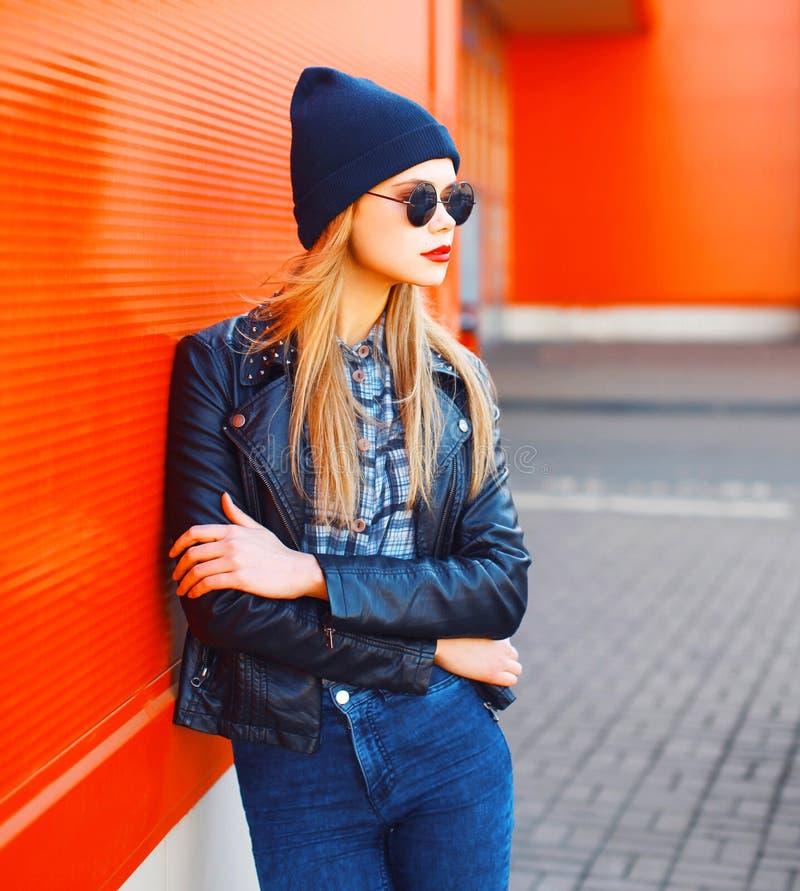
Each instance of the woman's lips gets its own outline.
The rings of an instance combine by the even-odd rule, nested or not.
[[[450,258],[451,246],[449,245],[444,245],[422,254],[422,256],[434,262],[440,262],[438,263],[448,262]]]

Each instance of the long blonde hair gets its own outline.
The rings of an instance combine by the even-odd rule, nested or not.
[[[357,417],[372,422],[353,397],[346,379],[336,333],[337,311],[343,283],[343,262],[348,250],[353,216],[353,205],[333,219],[312,249],[293,259],[286,267],[281,290],[262,304],[256,313],[270,322],[262,338],[252,344],[253,351],[272,350],[294,338],[297,352],[289,427],[292,478],[296,488],[310,498],[304,487],[299,444],[305,428],[315,475],[315,522],[347,526],[355,517],[361,474],[356,439]],[[432,372],[433,353],[439,353],[457,372],[466,388],[468,412],[472,423],[473,452],[469,497],[475,496],[494,470],[493,423],[494,391],[490,379],[478,373],[476,360],[426,309],[420,287],[403,283],[392,286],[387,304],[385,328],[387,351],[393,373],[410,473],[410,488],[406,508],[412,508],[419,496],[429,505],[443,420]]]

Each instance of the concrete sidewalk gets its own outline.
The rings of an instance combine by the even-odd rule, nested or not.
[[[485,347],[484,356],[506,404],[536,407],[618,407],[667,409],[671,406],[692,409],[800,411],[800,340],[772,344],[684,344],[588,343],[543,344],[495,343]]]
[[[536,473],[512,466],[512,484],[533,559],[530,609],[516,640],[525,668],[516,703],[500,718],[514,756],[517,803],[511,891],[800,891],[800,528],[796,497],[800,460],[800,343],[760,347],[574,344],[534,346],[505,343],[484,351],[500,391],[509,456],[536,444]],[[709,479],[720,465],[723,480],[735,473],[740,500],[764,506],[753,481],[766,475],[770,498],[785,500],[793,509],[769,519],[758,514],[692,511],[697,494],[678,473]],[[591,474],[596,501],[592,510],[577,509],[573,496],[560,497],[553,475],[586,489],[580,473]],[[648,512],[637,514],[613,511],[615,496],[635,478]],[[728,490],[708,485],[712,503],[727,506]],[[682,515],[671,515],[677,491],[683,492]]]

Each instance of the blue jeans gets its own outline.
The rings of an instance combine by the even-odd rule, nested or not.
[[[512,772],[508,747],[494,715],[485,708],[469,681],[435,668],[427,695],[399,694],[340,685],[324,688],[320,751],[310,755],[258,743],[234,742],[234,759],[262,891],[427,891],[507,891],[512,827]]]

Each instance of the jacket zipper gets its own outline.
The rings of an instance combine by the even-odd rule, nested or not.
[[[203,648],[199,671],[192,677],[190,683],[195,688],[200,688],[205,681],[209,673],[209,653],[208,648],[204,646]]]
[[[349,631],[339,631],[327,622],[322,624],[322,630],[326,638],[326,647],[333,650],[334,633],[351,640],[369,645],[378,644],[385,649],[387,645],[386,641],[371,636]],[[392,646],[396,651],[407,653],[413,655],[414,651],[410,648],[396,645]]]
[[[455,492],[456,484],[456,470],[454,466],[451,478],[447,496],[442,514],[442,520],[440,524],[435,549],[435,553],[438,557],[441,553],[441,544],[443,537],[444,530],[446,525],[445,521],[449,519],[449,511],[451,507]]]
[[[278,514],[295,547],[296,550],[301,551],[300,544],[288,519],[277,495],[266,476],[259,468],[251,465],[252,468],[264,483],[272,499]]]
[[[250,467],[258,476],[264,484],[273,501],[277,512],[296,550],[301,551],[300,543],[297,538],[280,501],[270,482],[265,473],[248,459],[248,463]],[[239,444],[230,436],[234,443],[239,449]]]

